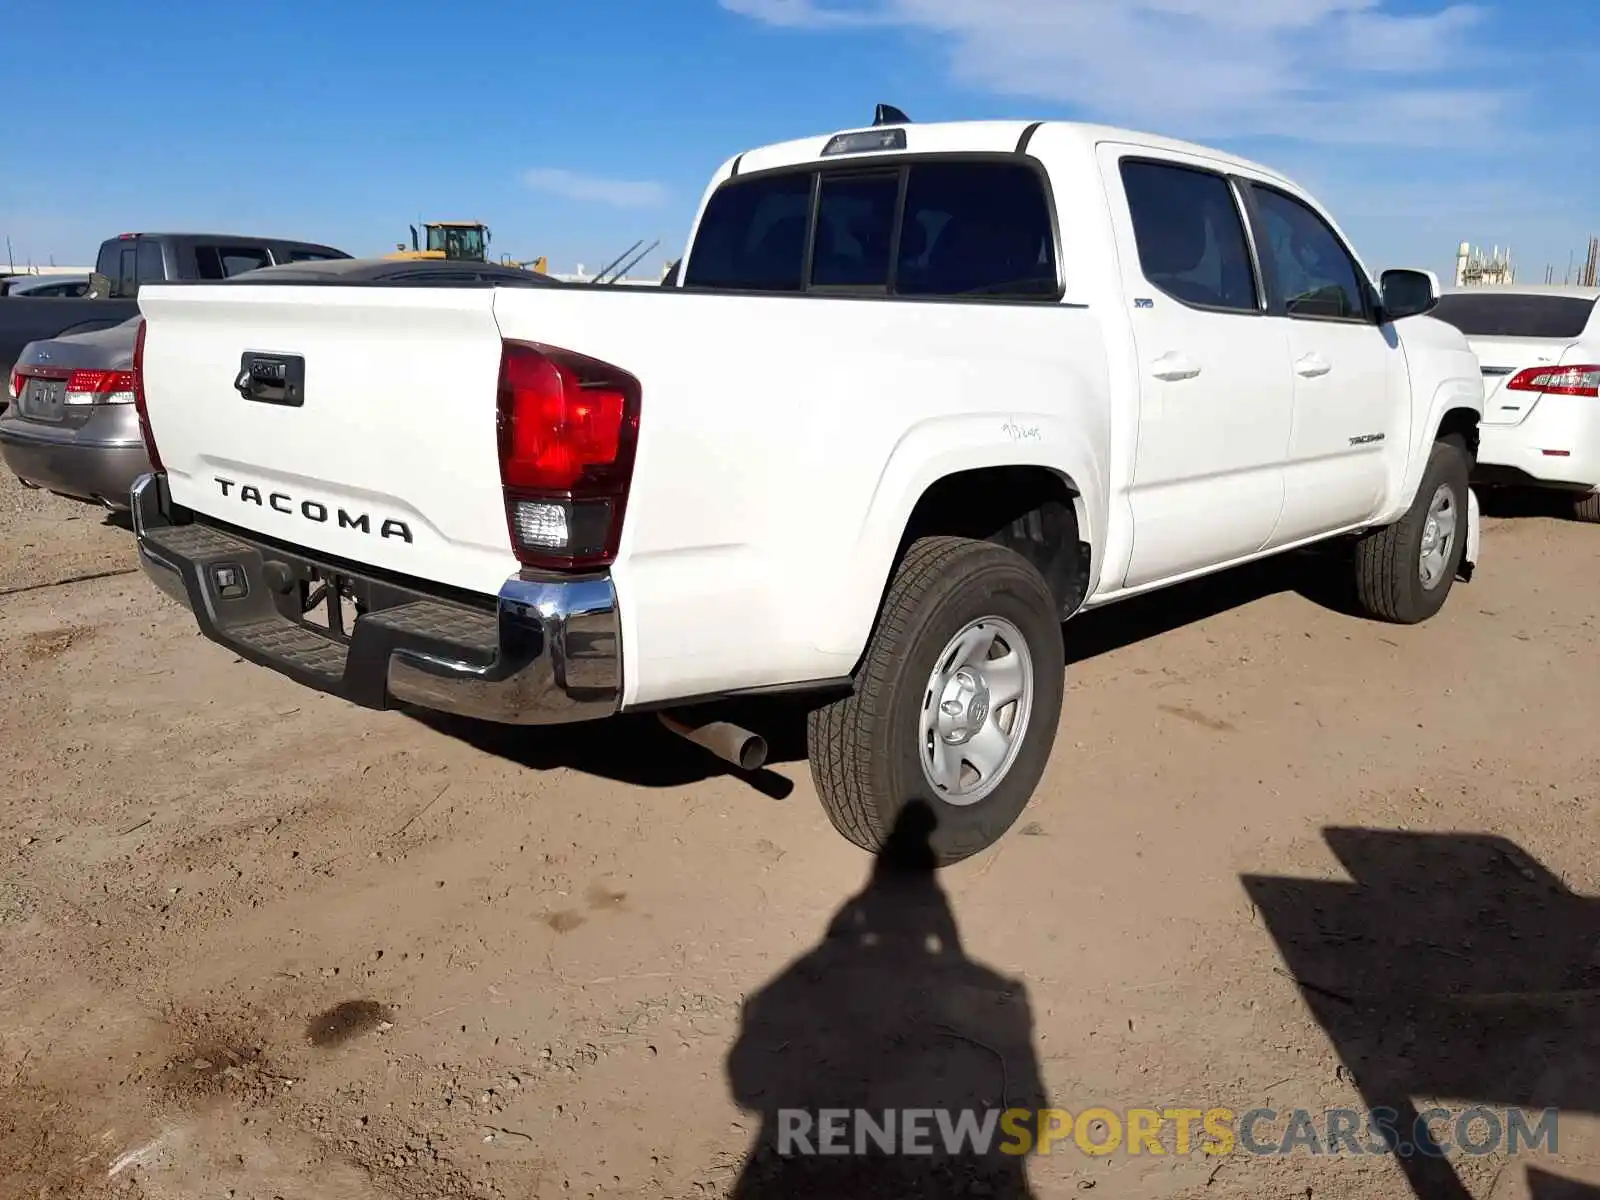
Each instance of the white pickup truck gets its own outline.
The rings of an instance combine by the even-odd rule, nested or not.
[[[878,851],[907,805],[932,812],[932,860],[950,864],[991,844],[1015,821],[1046,769],[1063,705],[1063,619],[1091,608],[1324,539],[1348,538],[1359,602],[1376,618],[1411,624],[1433,615],[1476,558],[1476,505],[1468,484],[1484,399],[1479,365],[1459,331],[1426,315],[1440,289],[1428,272],[1391,271],[1376,285],[1330,218],[1299,188],[1271,170],[1196,145],[1076,123],[894,123],[773,145],[730,158],[710,181],[676,277],[662,287],[320,286],[263,272],[229,283],[144,288],[137,395],[155,470],[133,489],[142,565],[162,589],[190,607],[205,634],[246,659],[363,706],[414,705],[506,723],[555,723],[647,710],[746,768],[760,762],[764,745],[742,728],[699,725],[702,702],[764,692],[812,693],[808,751],[817,792],[839,832]]]

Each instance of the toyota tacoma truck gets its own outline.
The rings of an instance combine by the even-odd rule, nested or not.
[[[1440,290],[1428,271],[1368,272],[1326,210],[1283,175],[1233,156],[1165,138],[1064,122],[914,123],[881,114],[872,126],[754,149],[725,161],[705,190],[676,279],[664,288],[317,285],[254,279],[142,289],[136,400],[154,469],[131,495],[142,565],[161,589],[189,607],[205,635],[247,660],[364,707],[420,706],[510,724],[558,723],[647,710],[744,768],[761,762],[762,740],[737,726],[699,722],[707,702],[757,694],[807,692],[810,771],[827,814],[846,839],[878,852],[908,803],[932,810],[931,857],[948,865],[993,844],[1018,817],[1046,770],[1063,708],[1065,618],[1268,555],[1342,538],[1360,604],[1372,618],[1407,625],[1433,616],[1477,557],[1477,505],[1468,484],[1483,406],[1483,376],[1461,332],[1427,315]]]

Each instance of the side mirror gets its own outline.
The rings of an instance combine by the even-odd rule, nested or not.
[[[113,283],[109,277],[99,272],[95,272],[91,274],[86,295],[90,298],[104,299],[112,297]]]
[[[1433,271],[1410,269],[1391,269],[1383,272],[1379,281],[1385,320],[1391,321],[1427,313],[1437,304],[1440,296],[1440,286],[1438,278]]]

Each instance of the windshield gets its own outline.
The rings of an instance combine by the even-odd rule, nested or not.
[[[482,227],[429,226],[427,246],[428,251],[443,251],[447,259],[463,259],[480,261],[484,258],[485,245]]]
[[[1571,296],[1527,294],[1454,293],[1441,296],[1431,315],[1452,324],[1467,336],[1572,339],[1582,334],[1595,307],[1595,299]]]

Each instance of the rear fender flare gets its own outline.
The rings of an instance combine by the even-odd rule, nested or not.
[[[1072,492],[1080,540],[1091,545],[1089,594],[1099,571],[1106,517],[1103,470],[1092,448],[1092,435],[1056,413],[988,413],[932,418],[912,426],[896,445],[878,480],[855,545],[845,559],[845,569],[832,579],[817,581],[812,644],[824,653],[858,657],[867,646],[909,518],[926,490],[945,476],[978,469],[1013,466],[1041,467],[1059,474]]]

